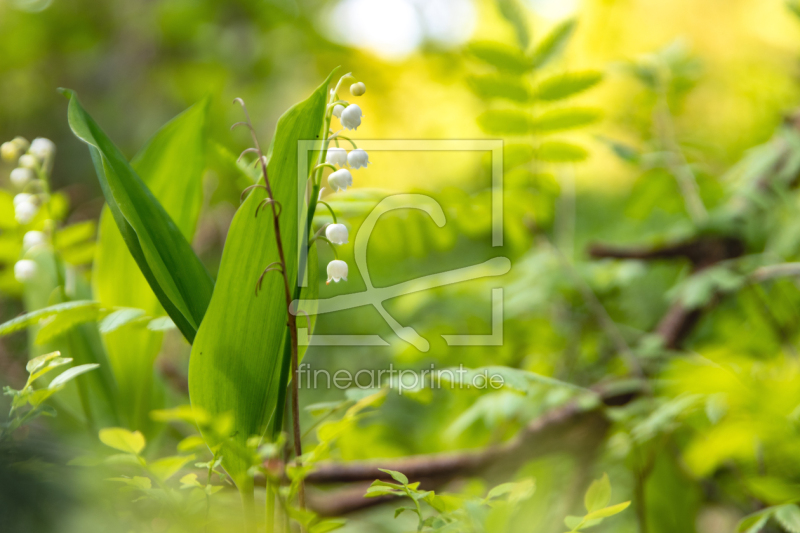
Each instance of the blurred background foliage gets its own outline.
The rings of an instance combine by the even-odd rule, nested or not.
[[[374,309],[357,309],[319,318],[316,334],[380,334],[391,343],[384,347],[310,348],[305,359],[315,369],[411,368],[503,366],[580,385],[616,387],[625,401],[602,408],[611,428],[556,436],[557,452],[519,464],[517,470],[452,484],[447,490],[480,495],[489,482],[535,477],[537,490],[505,526],[509,531],[561,531],[563,516],[575,512],[588,481],[607,471],[614,483],[614,501],[633,499],[635,509],[597,527],[598,531],[727,533],[747,514],[800,499],[797,441],[800,380],[797,357],[800,293],[792,277],[770,277],[769,267],[799,258],[797,177],[800,139],[792,112],[799,102],[800,20],[784,2],[773,0],[525,0],[520,23],[490,0],[346,0],[160,1],[0,0],[0,139],[48,137],[58,146],[53,175],[57,218],[69,226],[98,220],[104,202],[89,157],[67,126],[65,102],[56,87],[74,88],[112,139],[132,158],[163,123],[210,95],[202,209],[192,245],[214,275],[227,229],[247,180],[225,157],[248,146],[245,133],[228,129],[240,116],[232,98],[243,97],[264,141],[284,109],[303,98],[338,64],[368,85],[359,139],[505,139],[505,240],[502,248],[491,248],[490,160],[478,154],[370,152],[370,169],[354,172],[357,188],[327,198],[355,235],[367,213],[388,190],[429,194],[442,204],[449,221],[441,230],[422,212],[394,212],[379,221],[369,246],[370,276],[379,287],[505,255],[513,261],[509,275],[408,295],[385,305],[401,324],[414,326],[432,345],[427,353],[399,341]],[[390,458],[484,446],[510,439],[530,422],[580,396],[574,389],[518,378],[517,385],[499,391],[427,390],[388,396],[384,404],[349,426],[329,452],[332,459]],[[56,473],[82,489],[76,491],[0,466],[0,490],[21,499],[12,506],[0,506],[19,531],[106,531],[110,515],[93,502],[104,486],[97,479],[60,468]],[[561,73],[598,72],[598,84],[573,96],[569,105],[601,112],[582,127],[557,138],[587,150],[585,155],[543,158],[541,131],[508,132],[508,119],[492,131],[487,112],[527,113],[539,82]],[[92,445],[80,423],[78,392],[65,393],[63,422],[33,429],[25,454],[60,465]],[[0,320],[46,305],[49,291],[24,291],[9,273],[21,250],[21,231],[4,205],[0,218],[3,267]],[[480,59],[475,43],[492,42],[525,54],[574,17],[577,22],[558,58],[536,70],[506,71]],[[162,406],[182,405],[189,347],[176,331],[168,331],[153,368]],[[25,381],[24,360],[62,345],[36,346],[36,331],[4,338],[0,346],[2,382],[19,388]],[[491,333],[490,293],[496,285],[505,288],[504,344],[496,347],[447,346],[441,334]],[[347,531],[399,531],[415,527],[410,516],[388,521],[389,510],[379,507],[353,515]],[[303,390],[304,429],[318,422],[320,402],[348,402],[341,390]],[[321,287],[322,298],[364,289],[352,259],[352,240],[340,252],[351,264],[350,282]],[[161,427],[149,456],[169,455],[188,430]],[[92,250],[71,250],[79,294],[87,294]],[[674,310],[682,310],[686,334],[661,328]],[[48,493],[46,505],[11,488],[20,484],[33,493]],[[776,513],[767,527],[785,527],[791,512]],[[84,342],[99,343],[97,331],[82,325]],[[0,181],[8,191],[11,166],[2,166]],[[633,248],[594,251],[596,242]],[[136,524],[136,512],[122,512],[127,525]],[[496,99],[495,74],[507,94]],[[648,257],[648,250],[686,248]],[[333,258],[323,246],[320,265]],[[306,447],[319,442],[311,430]]]

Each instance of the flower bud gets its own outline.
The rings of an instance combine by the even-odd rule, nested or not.
[[[344,244],[348,243],[348,231],[346,227],[342,224],[334,223],[327,226],[325,231],[326,237],[332,244]]]
[[[26,250],[46,243],[46,236],[43,232],[34,230],[26,232],[23,238],[23,249]]]
[[[348,266],[346,262],[339,260],[333,260],[328,264],[327,269],[328,278],[325,284],[329,284],[331,281],[338,282],[342,279],[347,282]]]
[[[369,163],[368,156],[367,152],[361,149],[356,149],[347,154],[347,161],[352,168],[357,169],[362,167],[366,167]]]
[[[29,168],[18,167],[12,170],[10,174],[10,180],[13,185],[18,188],[22,188],[35,178],[35,173]]]
[[[351,173],[346,169],[341,169],[331,173],[328,177],[328,185],[335,191],[346,190],[348,186],[352,186],[353,181]]]
[[[343,112],[345,108],[344,106],[340,104],[336,104],[333,108],[333,115],[337,117],[337,118],[341,118],[342,112]]]
[[[28,151],[30,144],[28,140],[20,136],[16,136],[11,142],[16,145],[20,153],[24,153]]]
[[[55,144],[49,139],[40,137],[33,140],[29,150],[31,154],[42,160],[46,159],[53,156],[55,152]]]
[[[19,166],[24,168],[31,169],[36,169],[38,166],[38,162],[36,157],[30,154],[25,154],[20,157],[18,162]]]
[[[345,108],[342,112],[340,119],[342,126],[346,128],[346,129],[355,130],[361,125],[362,112],[359,106],[354,104],[351,104]]]
[[[353,96],[360,96],[366,93],[366,88],[364,82],[358,82],[350,85],[350,91]]]
[[[348,156],[346,150],[342,148],[336,147],[332,147],[327,150],[326,158],[326,162],[337,166],[342,167],[346,164],[348,160]]]
[[[13,142],[4,142],[0,147],[0,157],[5,161],[11,163],[15,162],[22,152],[17,145]]]
[[[37,271],[37,264],[33,261],[24,259],[15,263],[14,268],[14,275],[17,281],[21,283],[33,280]]]

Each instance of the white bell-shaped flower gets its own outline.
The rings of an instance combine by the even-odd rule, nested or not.
[[[362,111],[359,106],[355,104],[350,104],[342,112],[340,119],[342,126],[347,129],[355,130],[361,125]]]
[[[15,263],[14,268],[14,275],[17,281],[21,283],[33,280],[37,272],[37,264],[31,260],[24,259]]]
[[[332,147],[327,150],[326,158],[326,162],[337,166],[342,167],[347,163],[348,159],[348,155],[346,150],[342,148],[336,147]]]
[[[327,269],[328,278],[325,284],[329,284],[332,280],[333,281],[338,283],[341,280],[347,281],[348,271],[348,266],[346,262],[337,259],[332,261],[328,264]]]
[[[369,163],[368,156],[367,152],[361,149],[355,149],[347,154],[347,161],[352,168],[357,169],[362,167],[366,167]]]
[[[328,185],[335,191],[345,190],[353,184],[352,174],[346,169],[341,169],[331,173],[328,177]]]
[[[27,250],[36,246],[39,246],[45,243],[47,239],[45,234],[43,232],[34,230],[26,232],[23,238],[23,249]]]
[[[10,180],[13,185],[18,188],[22,188],[35,178],[35,173],[29,168],[18,167],[12,170],[10,174]]]
[[[326,237],[332,244],[344,244],[348,243],[348,231],[346,227],[342,224],[334,223],[327,226],[325,231]]]
[[[27,193],[20,193],[15,195],[13,199],[13,204],[16,208],[19,204],[26,203],[31,203],[35,202],[35,196],[31,194]]]
[[[52,156],[55,152],[55,144],[49,139],[40,137],[33,140],[30,146],[29,152],[40,159],[45,159]]]
[[[31,202],[25,202],[19,204],[15,206],[15,217],[17,221],[21,224],[27,224],[32,221],[38,212],[39,209],[37,205]]]
[[[350,91],[353,96],[360,96],[366,93],[366,85],[362,82],[358,82],[350,85]]]
[[[336,104],[333,108],[333,115],[338,118],[341,118],[343,112],[345,108],[344,106],[340,104]]]
[[[19,159],[19,166],[24,168],[31,169],[35,169],[38,167],[38,163],[37,159],[34,155],[28,154],[23,154]]]

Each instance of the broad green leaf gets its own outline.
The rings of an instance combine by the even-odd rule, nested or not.
[[[584,161],[588,156],[588,152],[580,146],[562,141],[549,141],[540,144],[536,154],[537,159],[546,162],[560,163],[571,162],[577,162]]]
[[[141,432],[137,431],[133,432],[123,428],[105,428],[99,432],[99,438],[103,444],[123,452],[134,454],[138,455],[144,448],[146,443],[145,439]]]
[[[249,458],[239,456],[235,447],[242,448],[251,436],[263,437],[267,423],[275,408],[279,393],[286,383],[273,386],[275,373],[280,374],[284,334],[286,330],[287,304],[285,299],[283,281],[279,272],[269,272],[264,278],[261,291],[256,295],[256,284],[264,269],[278,258],[274,227],[269,210],[256,217],[256,207],[267,196],[263,188],[256,188],[238,209],[231,224],[223,252],[217,281],[207,313],[192,347],[189,369],[189,389],[192,405],[203,409],[213,416],[231,412],[234,418],[233,437],[223,443],[223,465],[241,488],[248,483]],[[279,119],[269,152],[268,173],[274,196],[281,206],[280,227],[290,288],[296,286],[298,263],[298,203],[299,183],[305,184],[306,176],[298,177],[298,140],[315,140],[321,132],[330,76],[308,99],[292,107]],[[210,446],[218,445],[217,437],[207,430],[203,435]]]
[[[480,76],[472,76],[468,78],[468,83],[471,89],[480,97],[485,99],[498,98],[523,103],[528,101],[531,94],[531,90],[527,83],[522,79],[515,76],[496,74],[491,74]]]
[[[785,530],[791,533],[800,533],[800,509],[797,505],[791,504],[778,506],[773,515]]]
[[[117,478],[108,478],[108,481],[115,481],[123,483],[128,486],[144,491],[149,491],[152,487],[152,483],[150,479],[145,477],[137,476],[132,477],[134,478],[115,477]]]
[[[213,281],[177,225],[150,191],[119,150],[81,106],[74,92],[65,90],[70,100],[68,113],[70,126],[77,137],[88,144],[100,183],[114,219],[128,247],[145,277],[161,303],[189,341],[192,341],[206,310],[213,287]]]
[[[4,336],[22,330],[29,326],[36,325],[43,320],[63,312],[74,312],[79,309],[99,309],[100,306],[98,302],[86,300],[75,301],[57,304],[30,312],[10,320],[0,325],[0,336]]]
[[[482,130],[491,135],[525,135],[531,132],[533,121],[533,117],[529,114],[525,112],[516,110],[491,110],[480,115],[477,120],[478,124]]]
[[[505,144],[504,149],[504,168],[506,171],[523,164],[530,162],[535,156],[535,148],[528,144]]]
[[[585,71],[581,72],[564,73],[547,78],[539,83],[534,92],[535,98],[544,101],[554,101],[564,99],[586,90],[594,86],[602,80],[602,73],[598,71]]]
[[[475,58],[489,64],[501,71],[520,74],[532,70],[532,66],[530,62],[519,50],[502,44],[489,41],[473,42],[467,48],[467,52]]]
[[[590,486],[585,494],[584,500],[585,506],[588,512],[591,513],[607,506],[611,497],[611,488],[610,481],[607,474],[604,473],[602,478],[593,482]]]
[[[102,319],[99,325],[99,331],[102,333],[110,333],[131,322],[141,317],[145,314],[145,311],[141,309],[129,308],[123,308],[112,312]]]
[[[56,389],[61,386],[80,375],[100,367],[98,364],[84,364],[68,369],[52,380],[48,388],[51,389]]]
[[[568,108],[548,111],[536,117],[533,121],[532,126],[535,132],[546,133],[585,126],[600,120],[601,114],[598,110],[581,108]]]
[[[132,167],[186,240],[192,240],[202,202],[202,176],[205,166],[205,146],[207,111],[207,101],[190,108],[163,126],[132,160]],[[162,344],[163,334],[161,330],[130,323],[135,318],[132,311],[121,310],[109,316],[101,325],[106,348],[119,388],[120,400],[127,422],[132,428],[147,429],[151,421],[147,415],[150,411],[159,407],[158,383],[153,379],[153,364]],[[148,275],[140,270],[140,264],[129,249],[129,242],[119,230],[117,217],[108,204],[101,215],[98,245],[92,277],[93,292],[106,308],[120,307],[140,310],[143,315],[154,317],[164,314],[157,288],[153,291]],[[207,289],[207,277],[199,288],[201,292]],[[186,335],[186,321],[179,320],[183,331]]]
[[[537,46],[534,51],[532,58],[532,63],[534,68],[540,68],[555,58],[562,52],[575,29],[576,23],[575,19],[569,19],[556,26]]]

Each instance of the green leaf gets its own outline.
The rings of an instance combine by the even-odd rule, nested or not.
[[[758,533],[763,529],[767,522],[774,512],[776,508],[774,507],[770,507],[747,516],[738,523],[736,529],[736,533]]]
[[[185,465],[196,458],[193,454],[186,456],[176,456],[166,457],[149,464],[148,466],[153,475],[160,479],[161,481],[165,481],[172,477]]]
[[[26,365],[26,369],[29,374],[33,374],[42,368],[50,361],[56,358],[60,357],[61,353],[57,351],[50,353],[41,355],[34,358],[29,361]]]
[[[534,93],[536,99],[546,101],[554,101],[564,99],[589,89],[599,83],[603,76],[601,72],[597,71],[585,71],[581,72],[565,73],[548,77],[538,85]]]
[[[573,531],[580,526],[583,522],[583,517],[575,516],[567,516],[564,520],[566,527]]]
[[[631,502],[629,501],[618,504],[606,507],[592,512],[586,515],[584,518],[587,521],[605,518],[615,515],[625,510],[629,506]]]
[[[144,449],[146,443],[144,437],[141,432],[137,431],[133,432],[123,428],[104,428],[99,433],[99,437],[102,443],[117,450],[137,455]]]
[[[309,527],[309,533],[326,533],[342,528],[346,523],[346,519],[327,519],[319,522]]]
[[[202,204],[202,177],[205,166],[205,153],[208,106],[203,102],[188,109],[160,128],[132,160],[132,167],[187,241],[192,240]],[[125,321],[133,316],[130,312],[122,312],[100,326],[105,327],[103,339],[119,390],[119,406],[123,410],[130,427],[146,430],[151,423],[147,413],[160,406],[159,383],[153,379],[153,364],[160,350],[163,336],[162,330],[140,327]],[[150,280],[140,269],[138,261],[131,252],[125,238],[118,227],[115,214],[107,204],[101,216],[98,245],[92,276],[93,291],[104,307],[140,309],[146,316],[157,317],[164,314],[160,299],[151,287]],[[186,333],[184,320],[182,332]]]
[[[221,444],[217,436],[207,431],[202,434],[211,447],[222,444],[223,466],[240,487],[247,482],[247,471],[250,467],[250,457],[241,457],[236,448],[242,448],[250,437],[264,435],[267,422],[275,409],[280,390],[288,383],[277,383],[274,376],[280,373],[287,313],[282,276],[279,272],[266,273],[260,293],[255,295],[256,283],[266,267],[278,259],[274,227],[268,211],[254,217],[256,208],[267,195],[262,188],[256,188],[238,209],[231,224],[223,252],[217,282],[207,313],[192,347],[189,368],[189,389],[192,405],[203,409],[213,416],[231,412],[234,418],[233,437]],[[282,206],[280,218],[281,238],[285,250],[286,268],[290,289],[296,286],[298,263],[298,193],[305,193],[298,187],[306,182],[306,176],[298,177],[298,141],[316,139],[321,132],[330,76],[308,99],[292,107],[279,119],[269,152],[268,173],[275,200]]]
[[[114,219],[133,257],[164,308],[188,340],[192,341],[205,313],[213,288],[213,282],[205,268],[176,224],[150,191],[119,150],[81,106],[74,91],[64,90],[70,100],[68,116],[70,126],[76,136],[88,144],[100,183]]]
[[[123,483],[131,487],[144,491],[150,490],[152,487],[152,483],[150,479],[145,477],[135,476],[132,478],[119,477],[113,478],[108,478],[109,481],[115,481]]]
[[[109,333],[141,317],[145,314],[145,311],[141,309],[129,308],[124,308],[115,311],[103,318],[99,325],[99,331],[102,333]]]
[[[591,513],[607,506],[611,497],[611,488],[610,481],[607,474],[604,473],[602,478],[593,482],[590,486],[585,494],[584,500],[585,506],[588,512]]]
[[[516,0],[497,0],[500,13],[513,27],[517,36],[517,39],[522,49],[526,49],[529,45],[530,41],[530,35],[527,20],[527,13],[523,6]]]
[[[778,506],[773,515],[775,518],[785,530],[791,533],[800,533],[800,509],[797,505],[791,504]]]
[[[561,54],[572,34],[576,26],[576,21],[573,19],[569,19],[555,27],[537,46],[534,51],[531,62],[534,68],[541,68]]]
[[[585,126],[593,123],[599,120],[601,116],[600,111],[593,109],[577,108],[562,109],[550,110],[536,117],[533,121],[532,126],[535,132],[546,133]]]
[[[378,470],[388,474],[396,481],[404,485],[408,485],[409,481],[407,477],[403,474],[401,472],[379,468]]]
[[[533,121],[533,117],[529,114],[525,112],[516,110],[490,110],[480,115],[477,120],[478,124],[482,130],[491,135],[525,135],[531,132]]]
[[[95,369],[99,367],[99,364],[86,364],[82,365],[76,366],[65,371],[52,380],[48,388],[54,390],[80,375]]]
[[[147,328],[152,331],[166,331],[171,330],[176,328],[174,322],[168,317],[160,317],[152,320],[147,324]]]
[[[94,301],[82,300],[70,302],[62,303],[36,310],[10,320],[0,325],[0,336],[4,336],[37,324],[46,318],[51,317],[63,312],[68,312],[83,308],[92,308],[99,309],[99,303]]]
[[[533,67],[530,62],[519,50],[502,44],[489,41],[473,42],[467,48],[467,53],[476,59],[491,65],[501,71],[518,74],[530,71]]]
[[[540,144],[537,150],[536,157],[540,160],[546,162],[560,163],[571,162],[578,162],[583,161],[588,158],[588,152],[583,148],[574,144],[562,141],[549,141]]]
[[[470,76],[467,81],[470,87],[476,95],[484,99],[499,98],[521,103],[527,102],[530,98],[531,90],[528,84],[518,77],[500,74],[490,74],[481,76]]]
[[[80,306],[61,312],[56,315],[49,318],[41,327],[36,336],[35,343],[41,345],[49,343],[54,339],[68,332],[73,328],[83,323],[96,321],[99,317],[101,313],[101,309],[96,306]]]

